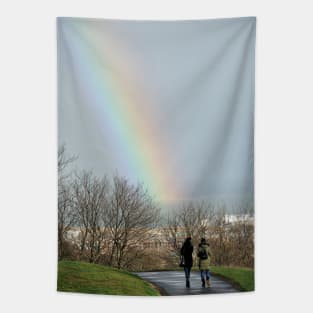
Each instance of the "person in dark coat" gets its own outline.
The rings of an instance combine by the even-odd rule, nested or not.
[[[191,237],[187,237],[181,249],[181,256],[183,257],[184,261],[184,268],[186,280],[186,288],[190,288],[190,272],[193,265],[193,256],[192,258],[193,250],[193,246],[191,241]]]

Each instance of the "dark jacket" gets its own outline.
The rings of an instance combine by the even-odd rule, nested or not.
[[[182,247],[181,250],[181,254],[184,258],[184,261],[185,267],[192,267],[193,265],[193,260],[192,255],[193,251],[193,247],[191,243],[187,243],[185,242]]]

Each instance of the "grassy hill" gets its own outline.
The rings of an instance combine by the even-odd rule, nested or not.
[[[210,267],[212,274],[214,274],[223,278],[231,282],[241,290],[244,291],[253,291],[254,289],[254,271],[251,269],[244,268],[228,267],[217,266],[213,266],[211,267]]]
[[[65,261],[60,261],[58,264],[58,278],[57,291],[88,293],[96,294],[117,295],[149,296],[157,296],[161,294],[151,285],[135,275],[128,272],[100,265],[81,262]]]

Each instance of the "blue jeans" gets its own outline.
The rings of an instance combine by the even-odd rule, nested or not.
[[[201,280],[205,280],[206,278],[206,280],[210,279],[210,277],[211,275],[209,270],[200,270]]]
[[[184,267],[184,270],[186,279],[189,279],[190,277],[190,275],[191,267]]]

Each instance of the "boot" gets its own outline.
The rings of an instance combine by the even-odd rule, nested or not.
[[[210,284],[210,280],[209,277],[206,281],[208,289],[211,285]]]
[[[186,288],[190,288],[190,282],[188,278],[186,281]]]
[[[204,289],[205,285],[205,279],[201,279],[202,283],[202,286]]]

